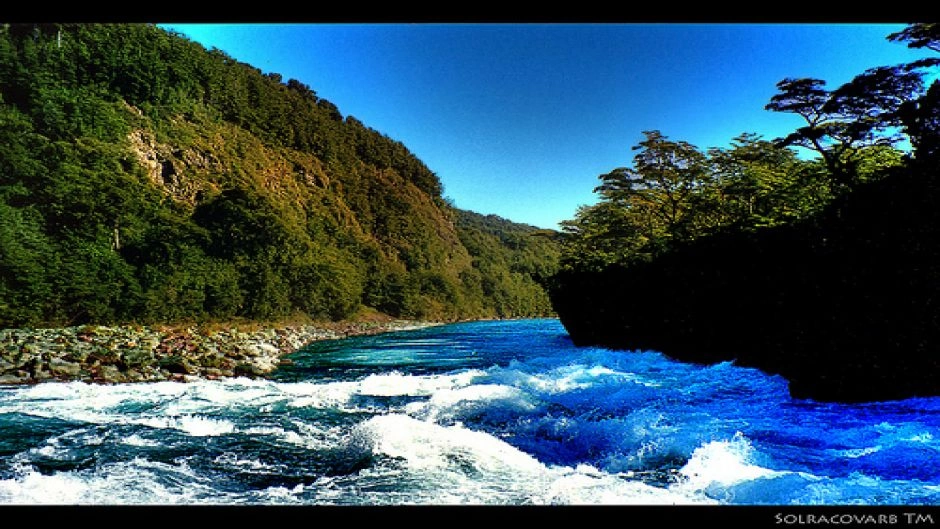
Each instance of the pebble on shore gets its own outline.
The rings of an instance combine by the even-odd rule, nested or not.
[[[52,329],[0,329],[0,385],[31,384],[48,381],[79,381],[108,384],[129,382],[186,381],[241,376],[262,377],[289,361],[281,357],[317,341],[413,329],[434,325],[428,322],[396,321],[351,323],[328,328],[311,325],[297,325],[243,333],[235,329],[203,333],[194,328],[163,330],[140,326],[83,326]]]

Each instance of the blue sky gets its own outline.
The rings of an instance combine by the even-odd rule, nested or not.
[[[560,220],[573,218],[579,205],[594,203],[598,175],[630,164],[643,130],[659,130],[671,139],[687,141],[703,149],[726,146],[741,132],[756,132],[769,139],[787,134],[800,124],[798,118],[763,110],[784,77],[817,77],[833,88],[871,67],[898,64],[927,54],[886,40],[886,35],[904,28],[902,24],[755,24],[751,23],[507,24],[406,23],[396,24],[164,24],[161,25],[263,70],[298,79],[338,106],[340,111],[401,142],[441,178],[445,193],[458,207],[547,228],[557,228]]]

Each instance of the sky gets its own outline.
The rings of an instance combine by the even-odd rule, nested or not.
[[[272,24],[227,23],[223,24],[160,24],[207,47],[220,49],[236,59],[309,85],[319,96],[333,102],[344,116],[354,116],[366,125],[402,143],[440,177],[445,194],[457,207],[550,229],[575,216],[579,206],[596,203],[597,176],[630,164],[645,130],[657,130],[674,141],[684,140],[702,149],[729,146],[733,138],[748,131],[770,139],[786,135],[800,125],[799,117],[764,110],[782,78],[816,77],[833,89],[870,67],[900,64],[928,54],[885,39],[888,34],[905,28],[903,24],[755,23],[543,23],[402,23]]]

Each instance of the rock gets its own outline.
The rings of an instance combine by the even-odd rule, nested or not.
[[[122,362],[122,357],[119,351],[96,347],[90,353],[86,360],[87,363],[105,365],[114,365]]]
[[[121,383],[127,380],[126,376],[115,366],[111,365],[100,365],[96,370],[98,378],[103,382],[108,383]]]
[[[141,367],[151,365],[155,360],[154,354],[151,350],[147,350],[135,347],[122,352],[121,358],[126,365],[130,367]]]
[[[256,346],[260,353],[264,355],[272,355],[276,356],[280,354],[280,350],[275,346],[269,343],[261,343]]]
[[[78,343],[71,344],[64,357],[67,360],[84,364],[88,359],[90,355],[94,352],[94,348],[90,344],[83,342],[76,342]]]
[[[6,359],[7,358],[0,357],[0,373],[4,373],[15,369],[19,366],[17,364]]]
[[[27,372],[23,371],[17,371],[0,375],[0,384],[8,385],[9,384],[26,384],[32,382],[32,378]]]
[[[242,363],[235,366],[233,372],[235,376],[245,376],[250,378],[264,376],[267,372],[252,363]]]
[[[263,353],[257,345],[253,343],[243,344],[244,345],[237,346],[233,349],[236,353],[243,357],[247,357],[251,358],[263,355]]]
[[[26,343],[21,346],[20,351],[20,358],[26,361],[40,355],[41,354],[39,348],[36,344],[30,343]]]
[[[193,374],[197,372],[196,368],[185,358],[179,355],[174,355],[160,359],[159,366],[170,373],[181,374]]]
[[[156,350],[161,343],[161,341],[158,337],[154,336],[149,336],[144,338],[140,342],[140,348],[152,352]]]
[[[553,306],[575,345],[631,350],[657,350],[677,360],[703,364],[729,361],[786,378],[793,398],[846,403],[877,402],[940,396],[940,280],[940,188],[933,172],[902,174],[863,184],[807,221],[753,232],[727,232],[697,239],[647,262],[597,271],[562,270],[551,279],[549,291]]]
[[[78,377],[81,372],[81,365],[77,363],[71,362],[58,358],[51,358],[48,363],[50,373],[57,377]]]
[[[238,376],[262,377],[290,361],[281,357],[315,341],[340,337],[334,329],[324,329],[311,326],[296,326],[246,333],[233,329],[208,335],[201,334],[195,328],[166,332],[135,326],[88,326],[55,329],[0,329],[0,384],[32,383],[48,380],[82,380],[103,383],[122,383],[166,380],[193,381],[199,376],[218,378]],[[346,325],[349,334],[364,334],[399,328],[397,323],[385,326],[365,325]]]

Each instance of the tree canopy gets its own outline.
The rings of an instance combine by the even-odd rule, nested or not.
[[[904,166],[936,166],[940,145],[940,79],[926,85],[927,74],[940,63],[939,59],[927,58],[906,64],[872,68],[831,90],[824,80],[812,78],[787,78],[780,81],[765,109],[801,116],[805,124],[783,138],[768,140],[750,131],[733,138],[729,147],[711,147],[704,151],[682,140],[671,140],[659,130],[642,132],[645,138],[632,148],[637,152],[631,166],[620,167],[599,176],[598,203],[580,207],[574,219],[562,223],[564,236],[563,266],[568,269],[599,270],[611,265],[646,262],[701,237],[733,231],[750,231],[798,222],[813,217],[834,201],[864,184],[884,179]],[[940,50],[940,33],[936,24],[913,24],[887,38],[917,48]],[[799,156],[798,149],[805,149],[816,156],[808,158]]]
[[[268,73],[150,24],[5,24],[0,31],[0,326],[232,319],[353,318],[361,311],[379,311],[393,317],[445,319],[547,315],[552,311],[538,280],[554,271],[558,244],[535,228],[506,221],[466,222],[472,215],[447,204],[437,175],[402,144],[341,111],[303,82]]]

